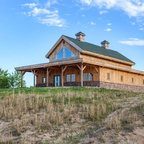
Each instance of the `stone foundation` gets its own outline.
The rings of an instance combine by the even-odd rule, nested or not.
[[[109,89],[115,89],[124,90],[131,91],[144,92],[144,86],[127,85],[123,84],[113,83],[107,82],[91,81],[84,81],[83,85],[85,86],[92,87],[99,87]],[[71,86],[75,87],[77,86],[81,86],[81,82],[66,82],[65,81],[64,86]],[[46,87],[46,84],[37,84],[36,87]],[[49,83],[49,87],[53,87],[54,85],[51,83]]]
[[[144,86],[140,86],[130,85],[120,84],[116,83],[104,82],[100,82],[100,86],[101,88],[112,89],[117,89],[122,90],[133,91],[140,92],[144,92]]]

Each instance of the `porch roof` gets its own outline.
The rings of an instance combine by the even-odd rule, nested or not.
[[[80,58],[76,58],[78,59],[65,60],[52,62],[39,64],[24,66],[20,67],[16,67],[15,70],[18,71],[25,71],[30,72],[35,69],[48,68],[46,67],[57,66],[66,65],[71,64],[78,63],[82,62],[82,59]]]
[[[144,75],[144,72],[142,71],[135,70],[130,68],[126,68],[124,67],[118,66],[111,64],[101,62],[92,60],[85,58],[81,59],[83,58],[75,58],[77,59],[65,60],[52,62],[40,64],[26,66],[18,67],[14,68],[17,70],[15,71],[20,71],[31,72],[36,69],[46,68],[54,66],[70,65],[74,64],[83,63],[87,64],[94,65],[102,67],[105,67],[118,70],[122,71],[131,72],[129,73],[134,73],[142,75]]]

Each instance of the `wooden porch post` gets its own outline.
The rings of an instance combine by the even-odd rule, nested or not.
[[[26,72],[22,71],[21,72],[21,89],[23,86],[23,77]]]
[[[61,69],[61,80],[62,88],[64,86],[64,82],[63,77],[64,71],[66,70],[67,66],[63,67]]]
[[[81,64],[81,87],[83,87],[83,64]]]
[[[35,86],[35,69],[33,73],[34,73],[34,88]]]
[[[49,69],[47,67],[47,88],[49,85],[49,79],[48,81],[49,77]]]
[[[23,82],[22,84],[23,80],[23,72],[21,70],[21,89],[23,86]]]
[[[83,72],[86,67],[86,66],[87,65],[83,66],[82,62],[80,67],[79,65],[76,66],[80,69],[81,73],[81,87],[83,87]]]

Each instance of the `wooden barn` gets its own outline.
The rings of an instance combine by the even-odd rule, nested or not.
[[[81,32],[76,34],[76,38],[72,38],[64,35],[62,35],[59,39],[46,55],[46,57],[50,61],[47,63],[20,67],[14,68],[18,71],[21,71],[21,77],[27,72],[33,72],[34,76],[34,86],[39,87],[43,87],[76,86],[86,86],[99,87],[111,89],[118,89],[138,91],[144,91],[144,72],[132,69],[132,66],[136,64],[129,59],[118,52],[113,50],[109,49],[109,42],[105,40],[101,42],[101,46],[85,42],[85,34]]]

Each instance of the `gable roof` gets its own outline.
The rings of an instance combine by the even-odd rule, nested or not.
[[[75,44],[83,50],[99,54],[110,57],[114,58],[128,62],[135,64],[135,63],[123,55],[116,51],[110,49],[106,49],[103,47],[96,45],[86,42],[82,42],[77,39],[76,39],[63,35],[65,37]]]

